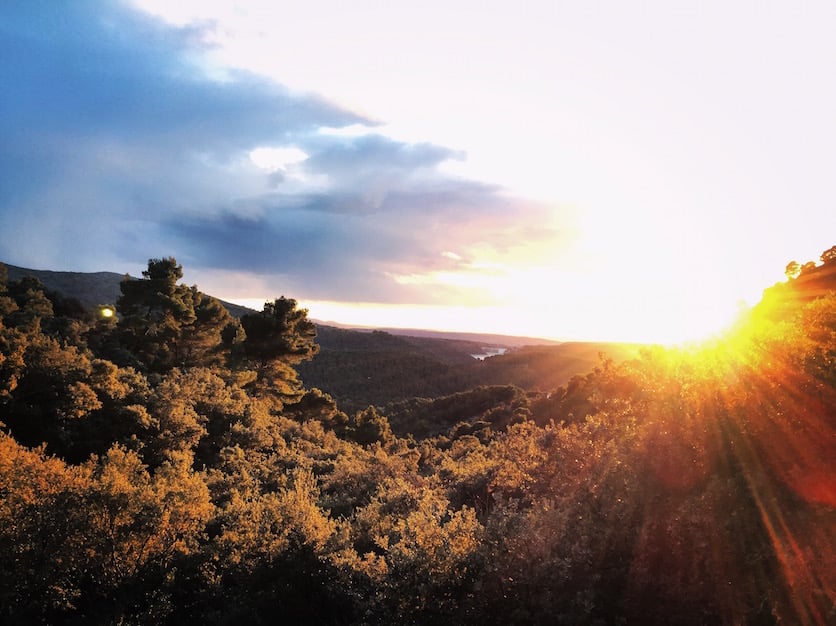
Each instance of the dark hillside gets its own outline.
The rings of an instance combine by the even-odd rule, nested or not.
[[[816,298],[821,297],[836,289],[836,258],[826,263],[804,270],[790,283],[794,291],[803,295],[804,301],[809,301]]]
[[[759,306],[762,309],[769,307],[772,317],[776,318],[784,316],[795,307],[826,295],[836,289],[836,251],[832,248],[821,255],[822,263],[818,265],[814,262],[809,262],[802,265],[792,262],[788,265],[786,270],[787,280],[776,284],[765,290],[763,299]]]
[[[452,365],[460,365],[467,364],[474,360],[471,355],[480,353],[483,349],[483,344],[471,341],[423,337],[397,336],[385,331],[363,331],[344,329],[318,323],[317,330],[317,342],[323,351],[330,350],[341,352],[371,353],[390,352],[413,352],[435,358],[442,362]]]
[[[617,363],[638,356],[640,346],[636,344],[573,342],[556,345],[526,346],[480,361],[472,357],[483,348],[480,344],[472,342],[414,337],[399,337],[380,331],[368,333],[319,326],[317,340],[322,349],[312,360],[299,365],[300,376],[307,386],[320,388],[336,399],[344,410],[352,411],[371,405],[382,406],[416,397],[433,398],[462,392],[484,385],[513,385],[525,390],[550,391],[567,383],[572,376],[585,374],[599,364],[602,355]]]
[[[352,411],[371,405],[381,406],[390,402],[412,397],[446,395],[468,388],[470,380],[467,374],[476,360],[470,355],[481,350],[481,345],[469,342],[426,338],[399,337],[380,331],[371,332],[355,331],[327,326],[318,326],[316,336],[321,350],[311,361],[300,364],[299,373],[306,386],[320,388],[339,401],[342,409]]]
[[[599,363],[602,357],[610,359],[617,363],[637,357],[642,344],[605,343],[601,342],[568,342],[555,346],[527,346],[500,356],[492,357],[476,364],[476,375],[480,385],[497,385],[510,384],[527,390],[550,391],[565,384],[571,377],[589,372]]]
[[[74,298],[87,308],[92,308],[103,305],[115,305],[121,293],[119,285],[126,275],[113,272],[73,272],[30,269],[4,264],[7,269],[8,281],[16,281],[27,276],[35,277],[49,290],[57,292],[66,297]],[[227,310],[236,318],[254,311],[245,307],[227,302],[221,301]]]
[[[107,304],[115,304],[120,294],[120,284],[125,275],[112,272],[99,272],[89,273],[42,270],[35,270],[6,264],[9,281],[15,281],[28,276],[35,277],[48,289],[76,299],[83,305],[90,308]]]

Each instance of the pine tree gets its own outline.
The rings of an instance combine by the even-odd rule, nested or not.
[[[134,280],[127,277],[120,285],[122,294],[117,303],[117,309],[120,315],[118,330],[120,342],[134,357],[135,362],[131,364],[149,371],[163,372],[173,368],[215,364],[221,360],[224,349],[223,332],[234,321],[220,302],[192,287],[177,284],[183,275],[182,268],[173,257],[163,259],[150,259],[143,279]]]
[[[302,393],[302,387],[293,366],[312,357],[318,352],[319,346],[315,343],[316,327],[307,317],[307,310],[297,308],[297,301],[283,297],[264,304],[262,312],[243,316],[240,322],[247,336],[240,349],[245,365],[252,367],[256,373],[256,378],[249,387],[261,395],[270,395],[278,398],[285,397],[297,398]]]

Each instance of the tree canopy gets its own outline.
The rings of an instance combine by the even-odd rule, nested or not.
[[[316,353],[315,328],[294,300],[281,297],[237,321],[195,287],[179,285],[183,270],[173,258],[151,260],[143,279],[124,282],[115,320],[101,319],[29,280],[7,282],[0,266],[0,556],[0,620],[4,623],[201,623],[440,624],[825,624],[833,621],[836,590],[836,483],[831,462],[836,456],[836,292],[819,265],[810,281],[799,275],[766,295],[730,335],[698,349],[646,348],[639,357],[619,364],[603,358],[598,367],[558,388],[536,392],[505,383],[345,413],[330,395],[303,387],[293,369]]]

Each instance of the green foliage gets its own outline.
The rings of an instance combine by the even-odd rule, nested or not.
[[[261,312],[242,316],[241,323],[245,338],[241,343],[238,351],[245,365],[254,369],[256,376],[250,386],[255,392],[264,395],[274,396],[280,400],[297,399],[302,395],[302,386],[292,366],[311,358],[317,353],[318,347],[315,342],[316,326],[307,319],[307,310],[297,308],[297,301],[283,297],[266,303]]]
[[[389,443],[393,440],[393,435],[387,418],[379,413],[374,407],[368,407],[367,409],[357,412],[350,421],[346,430],[347,436],[361,445],[369,445],[377,443],[384,444]]]
[[[460,434],[470,434],[479,429],[503,428],[509,424],[526,419],[528,415],[528,400],[524,391],[512,386],[481,386],[468,391],[432,399],[426,398],[414,398],[410,400],[387,405],[384,410],[393,426],[393,430],[400,436],[411,435],[420,438],[438,435],[446,432],[458,425]]]
[[[219,301],[200,292],[196,288],[177,284],[182,275],[182,268],[173,257],[165,259],[150,259],[142,280],[125,279],[121,285],[122,294],[117,303],[119,343],[134,357],[131,364],[153,372],[164,372],[176,367],[205,366],[219,364],[237,337],[234,332],[231,337],[227,328],[235,326],[231,316]]]
[[[307,310],[297,308],[296,300],[281,297],[271,302],[265,302],[262,312],[243,316],[240,321],[247,337],[241,346],[245,357],[261,366],[280,359],[287,363],[294,364],[310,358],[319,350],[315,343],[316,331],[315,325],[307,319]]]

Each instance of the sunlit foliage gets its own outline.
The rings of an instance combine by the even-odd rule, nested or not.
[[[0,623],[98,623],[545,624],[828,624],[836,620],[836,299],[832,249],[817,263],[787,266],[787,276],[726,336],[698,347],[645,349],[638,358],[618,365],[604,357],[593,371],[547,393],[505,384],[344,412],[328,394],[302,386],[294,367],[316,353],[314,327],[293,300],[281,298],[239,321],[195,287],[177,285],[183,271],[174,259],[151,260],[144,279],[125,282],[115,320],[84,311],[30,279],[8,284],[0,273]]]

